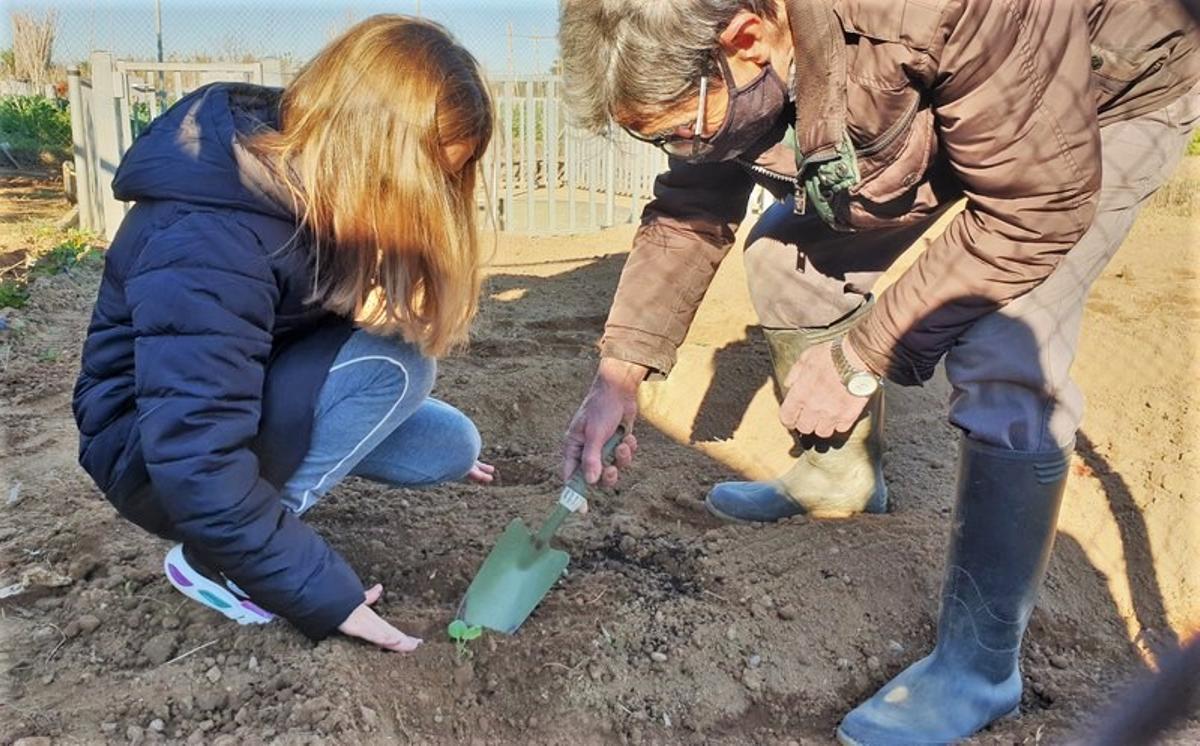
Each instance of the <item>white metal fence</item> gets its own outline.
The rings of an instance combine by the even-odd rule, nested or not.
[[[497,132],[483,162],[484,177],[479,196],[480,212],[488,213],[500,230],[534,234],[583,232],[636,220],[644,203],[650,199],[654,178],[667,165],[663,153],[620,132],[610,137],[598,137],[569,126],[561,99],[559,78],[547,75],[496,77],[491,82],[497,113]],[[90,79],[71,68],[68,77],[80,226],[113,236],[129,206],[113,198],[110,187],[118,164],[141,130],[169,104],[199,86],[216,81],[236,81],[281,87],[291,77],[277,58],[245,63],[137,62],[118,60],[104,51],[90,55]]]

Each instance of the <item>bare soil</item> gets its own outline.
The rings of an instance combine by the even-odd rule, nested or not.
[[[39,252],[54,235],[53,224],[69,210],[70,206],[63,194],[61,177],[48,170],[13,172],[0,170],[0,280],[7,279],[24,268],[26,256]]]
[[[313,645],[284,624],[241,629],[175,594],[160,571],[166,545],[118,519],[77,466],[70,398],[97,277],[94,269],[35,281],[29,307],[3,314],[12,328],[0,338],[0,585],[27,581],[28,590],[0,601],[0,745],[38,737],[58,743],[683,743],[826,744],[843,714],[931,646],[955,471],[955,432],[943,422],[948,386],[941,376],[924,388],[891,391],[887,472],[897,507],[887,516],[751,527],[721,525],[703,511],[702,498],[713,481],[771,472],[786,446],[767,389],[768,360],[754,325],[737,256],[724,265],[670,380],[645,390],[639,459],[615,493],[593,500],[593,511],[563,528],[562,544],[573,557],[569,573],[515,637],[485,635],[461,661],[444,630],[477,565],[512,517],[536,522],[556,496],[559,437],[593,374],[595,348],[633,228],[558,239],[501,235],[471,353],[443,362],[436,393],[475,417],[502,478],[493,488],[453,485],[416,492],[351,480],[310,516],[367,581],[385,584],[382,612],[428,642],[411,656],[388,655],[341,638]],[[1077,372],[1091,400],[1043,602],[1034,615],[1022,660],[1026,684],[1021,716],[976,737],[980,744],[1061,743],[1106,701],[1115,686],[1200,622],[1195,381],[1200,249],[1187,186],[1184,199],[1149,208],[1092,295]],[[1180,744],[1200,741],[1200,723],[1193,722],[1173,738]],[[0,237],[0,255],[21,248]]]

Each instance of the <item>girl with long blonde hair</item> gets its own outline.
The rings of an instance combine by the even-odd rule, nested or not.
[[[393,650],[412,650],[418,643],[371,610],[383,588],[366,589],[350,566],[301,516],[345,476],[356,475],[394,485],[419,486],[459,479],[490,483],[494,469],[478,461],[480,437],[473,423],[455,408],[430,397],[438,358],[464,343],[477,306],[481,274],[475,196],[477,165],[492,136],[492,103],[476,61],[437,24],[405,16],[379,15],[359,23],[320,52],[284,91],[242,84],[210,84],[179,101],[136,141],[118,169],[113,188],[119,199],[136,202],[113,241],[85,347],[73,408],[81,433],[81,462],[123,517],[173,543],[163,566],[170,582],[188,597],[241,623],[262,623],[279,614],[315,640],[338,630]]]

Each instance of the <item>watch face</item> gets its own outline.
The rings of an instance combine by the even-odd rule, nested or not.
[[[860,373],[851,376],[846,385],[849,392],[853,395],[859,397],[869,397],[879,388],[879,381],[872,375],[868,373]]]

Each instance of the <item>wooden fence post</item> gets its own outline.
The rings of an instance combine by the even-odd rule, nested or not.
[[[95,156],[98,172],[96,181],[101,209],[103,231],[109,240],[114,237],[126,211],[125,205],[112,196],[112,181],[122,156],[121,139],[121,127],[112,54],[105,52],[93,52],[90,57],[92,76],[92,104],[91,109],[96,140]]]
[[[88,155],[88,131],[90,127],[84,101],[79,67],[73,66],[68,69],[68,93],[71,118],[72,147],[75,172],[76,192],[80,229],[97,230],[101,227],[93,200],[93,191],[94,177]]]

